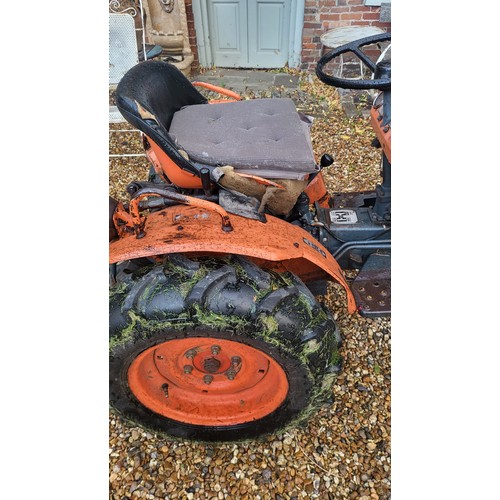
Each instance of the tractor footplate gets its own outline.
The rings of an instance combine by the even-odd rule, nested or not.
[[[391,286],[390,255],[371,254],[352,283],[351,288],[356,300],[360,314],[365,317],[374,317],[389,316],[391,312]]]

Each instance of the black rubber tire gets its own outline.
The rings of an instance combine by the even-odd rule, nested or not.
[[[193,439],[203,441],[236,441],[259,437],[304,423],[324,402],[332,400],[332,386],[341,367],[341,358],[339,354],[340,336],[331,314],[318,302],[300,279],[290,273],[280,274],[265,271],[242,257],[190,259],[178,253],[170,256],[161,264],[153,264],[144,259],[139,262],[129,261],[117,266],[117,284],[110,289],[110,404],[124,419],[157,433],[173,437]],[[127,370],[139,353],[152,346],[169,340],[188,337],[199,336],[233,340],[258,348],[276,360],[285,371],[290,386],[287,397],[280,407],[266,416],[252,422],[229,426],[210,426],[192,425],[166,418],[146,408],[134,396],[127,385]]]

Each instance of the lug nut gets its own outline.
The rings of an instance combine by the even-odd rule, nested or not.
[[[185,365],[183,368],[184,373],[189,374],[192,372],[193,368],[193,366],[191,365]]]
[[[170,397],[169,396],[168,389],[169,389],[169,385],[165,383],[161,386],[162,391],[163,391],[166,398]]]
[[[235,378],[236,372],[233,370],[231,369],[226,372],[226,375],[229,380],[233,380]]]
[[[211,351],[213,355],[217,355],[220,351],[221,350],[220,346],[216,345],[212,345],[214,346],[211,346]]]
[[[194,349],[190,349],[185,353],[185,357],[189,359],[192,359],[196,354],[196,350]]]
[[[235,365],[239,365],[241,362],[241,358],[238,356],[233,356],[231,359],[232,364]]]
[[[208,385],[212,382],[213,378],[213,376],[209,375],[205,375],[203,378],[204,383]]]

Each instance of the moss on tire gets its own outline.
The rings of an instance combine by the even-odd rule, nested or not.
[[[180,254],[169,255],[162,264],[147,262],[124,262],[117,267],[117,282],[110,290],[110,405],[126,419],[152,431],[170,436],[210,441],[230,441],[254,438],[304,423],[331,395],[331,389],[341,365],[341,358],[339,354],[340,336],[331,314],[318,302],[300,279],[290,273],[280,274],[264,270],[242,257],[192,259]],[[139,402],[128,386],[127,373],[129,366],[139,354],[150,347],[170,340],[196,336],[235,340],[258,349],[278,362],[285,372],[289,386],[287,397],[280,407],[265,417],[249,422],[228,426],[206,426],[186,424],[154,413]]]

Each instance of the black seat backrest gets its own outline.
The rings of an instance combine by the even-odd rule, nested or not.
[[[150,60],[140,63],[129,70],[120,81],[116,90],[116,101],[118,109],[125,111],[141,119],[134,101],[138,102],[142,107],[155,116],[163,127],[168,130],[174,113],[183,107],[189,105],[207,103],[206,99],[202,96],[178,68],[166,62]]]
[[[128,122],[143,132],[168,154],[172,160],[185,170],[195,173],[196,168],[179,153],[174,141],[168,132],[174,113],[185,106],[208,103],[207,99],[203,97],[177,67],[165,62],[150,60],[138,64],[129,70],[120,81],[116,90],[116,104],[120,112]],[[139,108],[138,104],[147,112],[156,118],[156,122]]]

